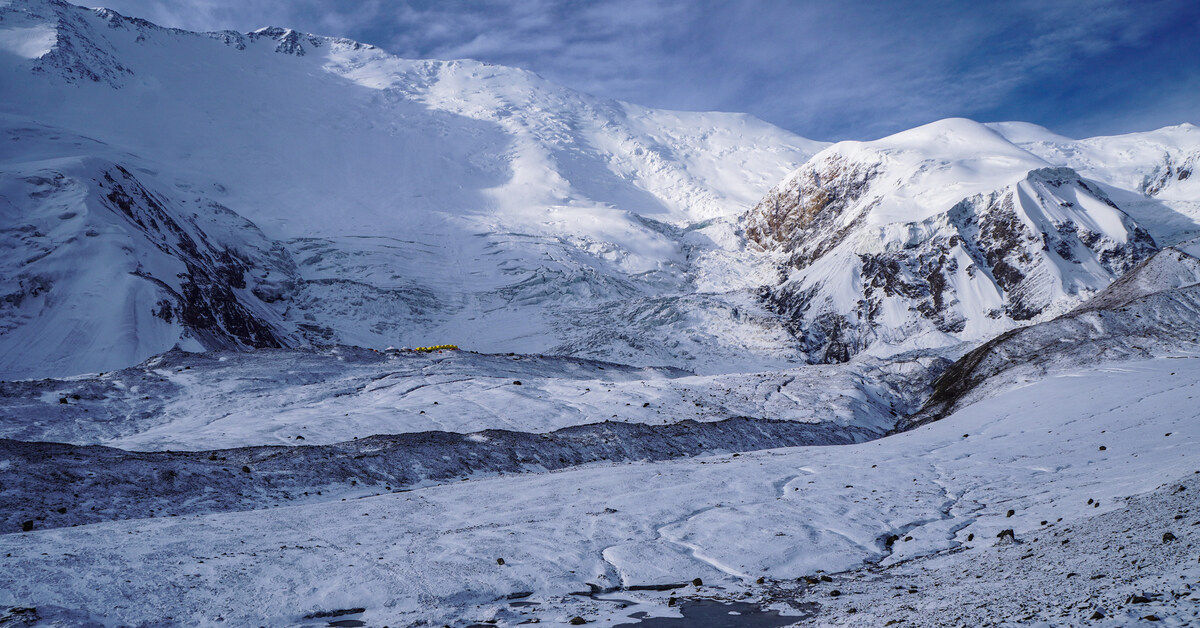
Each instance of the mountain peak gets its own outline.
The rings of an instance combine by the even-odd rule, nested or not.
[[[934,138],[940,141],[960,141],[966,139],[974,139],[989,138],[995,135],[994,131],[984,124],[964,117],[951,117],[937,120],[892,134],[879,140],[897,142],[902,139]]]
[[[306,52],[305,44],[313,48],[320,48],[323,44],[323,38],[309,34],[304,34],[289,28],[275,27],[264,27],[246,34],[252,40],[263,38],[278,42],[274,52],[299,56],[304,56]]]
[[[31,294],[0,325],[0,373],[39,374],[119,366],[169,348],[181,339],[184,319],[206,343],[236,337],[238,346],[263,344],[255,320],[271,327],[280,344],[336,342],[371,347],[422,345],[433,335],[487,351],[551,352],[702,369],[795,360],[786,331],[748,295],[769,266],[735,257],[741,246],[733,221],[781,177],[822,146],[745,115],[661,111],[589,96],[518,69],[475,62],[406,60],[347,40],[325,38],[278,26],[246,33],[174,31],[118,15],[45,0],[0,6],[0,29],[33,28],[43,39],[0,35],[0,43],[38,55],[0,55],[6,89],[0,90],[6,175],[14,176],[15,218],[43,233],[65,233],[74,243],[17,236],[0,244],[14,251],[0,277],[0,294]],[[91,180],[70,168],[59,173],[76,182],[54,190],[76,216],[107,217],[68,234],[53,207],[35,198],[46,160],[92,155],[131,174],[162,209],[137,222],[103,207],[111,186],[69,204],[70,190]],[[99,363],[80,362],[67,344],[53,344],[41,358],[10,349],[54,320],[86,320],[79,312],[113,312],[112,328],[137,330],[126,351],[96,352]],[[112,268],[142,270],[103,293],[71,281],[107,230],[122,234],[121,243],[104,249]],[[212,264],[159,236],[164,217],[231,258]],[[207,275],[236,286],[229,294],[207,293]],[[713,322],[708,332],[689,325],[698,318]],[[199,278],[186,286],[174,280],[182,274]],[[107,305],[125,301],[135,305],[117,311]],[[696,281],[710,288],[697,297]],[[64,324],[46,333],[69,333]]]
[[[982,154],[1005,157],[1028,163],[1032,166],[1045,165],[1039,159],[1016,146],[997,131],[984,124],[965,118],[949,118],[936,121],[869,142],[864,142],[864,146],[876,150],[903,151],[936,156],[943,160],[960,158],[973,159]]]
[[[992,127],[958,117],[939,121],[871,142],[843,142],[824,150],[774,188],[747,216],[746,235],[767,250],[784,253],[790,268],[784,282],[763,291],[778,313],[790,318],[811,357],[818,361],[843,361],[862,351],[886,351],[980,340],[1079,300],[1105,286],[1157,249],[1149,233],[1121,210],[1101,187],[1086,181],[1072,168],[1054,165],[1012,143]]]

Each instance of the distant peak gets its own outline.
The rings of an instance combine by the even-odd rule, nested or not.
[[[377,50],[376,46],[359,42],[351,39],[316,35],[288,28],[273,26],[267,26],[248,33],[245,36],[252,41],[259,39],[268,39],[277,41],[276,52],[298,56],[304,56],[306,52],[305,44],[312,48],[319,48],[327,44],[334,46],[356,50]],[[223,32],[209,35],[224,35]]]
[[[247,34],[252,40],[262,38],[274,40],[278,42],[274,52],[299,56],[306,55],[305,43],[314,48],[320,47],[323,42],[322,38],[309,34],[304,34],[289,28],[276,27],[272,26],[258,29]]]
[[[821,153],[822,158],[840,154],[855,160],[877,159],[869,155],[888,154],[905,154],[921,158],[921,162],[932,160],[948,163],[955,162],[977,161],[983,158],[992,160],[991,171],[1006,171],[1005,178],[1014,173],[1020,173],[1049,164],[1019,146],[992,127],[966,118],[946,118],[872,141],[850,141],[838,143]],[[913,167],[923,167],[909,159],[903,161]]]
[[[989,141],[1000,140],[1007,141],[996,131],[981,123],[965,118],[946,118],[903,131],[881,139],[880,142],[903,139],[920,139],[942,143],[975,140],[985,140]]]

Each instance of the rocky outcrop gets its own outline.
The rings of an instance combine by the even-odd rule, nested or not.
[[[791,254],[789,262],[793,267],[802,268],[840,244],[856,227],[869,208],[855,206],[869,191],[871,183],[880,174],[880,163],[857,163],[836,154],[827,159],[810,162],[769,193],[750,213],[747,220],[746,237],[764,249],[779,248]]]
[[[1194,176],[1200,163],[1200,152],[1194,152],[1174,159],[1170,153],[1165,153],[1162,162],[1153,172],[1146,176],[1141,186],[1141,191],[1149,196],[1157,196],[1174,184],[1185,181]]]
[[[166,294],[153,314],[169,323],[176,321],[209,349],[233,347],[256,348],[279,348],[285,346],[286,333],[269,322],[266,308],[245,301],[258,298],[245,279],[252,268],[261,262],[236,249],[214,243],[193,224],[188,229],[170,213],[162,200],[148,190],[122,166],[116,165],[102,174],[102,203],[112,210],[121,214],[161,251],[182,262],[186,269],[171,281],[140,268],[134,273],[159,285]]]
[[[314,48],[319,48],[323,42],[321,38],[315,36],[302,34],[294,30],[277,27],[266,27],[250,33],[248,38],[252,41],[262,38],[268,39],[278,42],[274,52],[303,57],[306,53],[305,45]]]

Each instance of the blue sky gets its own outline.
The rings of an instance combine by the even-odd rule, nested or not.
[[[944,117],[961,116],[983,121],[1024,120],[1076,137],[1144,130],[1184,122],[1200,123],[1200,3],[1195,0],[1028,0],[992,1],[606,0],[94,0],[121,12],[171,26],[199,30],[232,29],[246,31],[269,25],[352,38],[410,57],[471,58],[530,69],[551,80],[598,95],[666,109],[744,111],[813,139],[871,139]]]

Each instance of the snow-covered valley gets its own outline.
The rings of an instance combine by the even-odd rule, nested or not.
[[[770,601],[797,614],[816,601],[822,623],[883,624],[889,609],[925,626],[921,608],[936,603],[937,589],[902,596],[914,608],[862,605],[863,618],[847,617],[844,602],[829,599],[829,590],[861,576],[841,573],[869,560],[883,570],[914,568],[908,559],[932,555],[943,564],[964,565],[999,552],[997,534],[1011,528],[1020,542],[1089,524],[1092,517],[1121,512],[1130,497],[1193,477],[1200,429],[1194,398],[1200,378],[1200,355],[1194,353],[1066,371],[973,405],[946,419],[893,437],[856,445],[793,448],[665,462],[595,463],[568,471],[485,477],[412,491],[234,513],[171,517],[170,507],[150,518],[0,536],[8,567],[0,577],[5,604],[36,604],[44,619],[107,623],[299,623],[313,613],[362,608],[368,625],[455,624],[493,620],[507,626],[536,617],[553,624],[579,615],[598,625],[614,625],[639,609],[669,616],[668,597],[691,596]],[[1098,589],[1141,594],[1154,577],[1161,595],[1196,584],[1195,558],[1188,552],[1186,572],[1175,557],[1142,566],[1107,564]],[[1160,544],[1165,531],[1194,546],[1195,482],[1162,520],[1129,522],[1138,543]],[[1029,577],[1044,582],[1077,570],[1069,553],[1053,563],[1039,557]],[[1124,625],[1140,607],[1109,604],[1104,625]],[[1185,596],[1177,608],[1176,622],[1195,621],[1196,601]],[[971,606],[987,605],[991,587],[956,594]],[[796,578],[837,573],[829,586],[795,587]],[[661,592],[628,590],[631,586],[689,584],[696,577],[702,584]],[[592,589],[626,588],[612,600],[571,594]],[[1095,608],[1066,609],[1068,622],[1082,623]],[[868,595],[870,582],[855,585],[855,595]],[[1039,616],[1059,621],[1058,607]],[[1017,561],[1016,548],[996,560]],[[801,589],[782,597],[778,587]]]
[[[1032,124],[946,119],[869,142],[814,142],[743,114],[663,111],[587,95],[518,69],[471,61],[404,60],[367,44],[279,28],[197,34],[55,0],[0,0],[0,555],[0,625],[515,626],[523,623],[668,626],[907,625],[1128,625],[1150,615],[1170,626],[1198,624],[1200,423],[1200,129],[1189,124],[1120,136],[1073,140]]]

